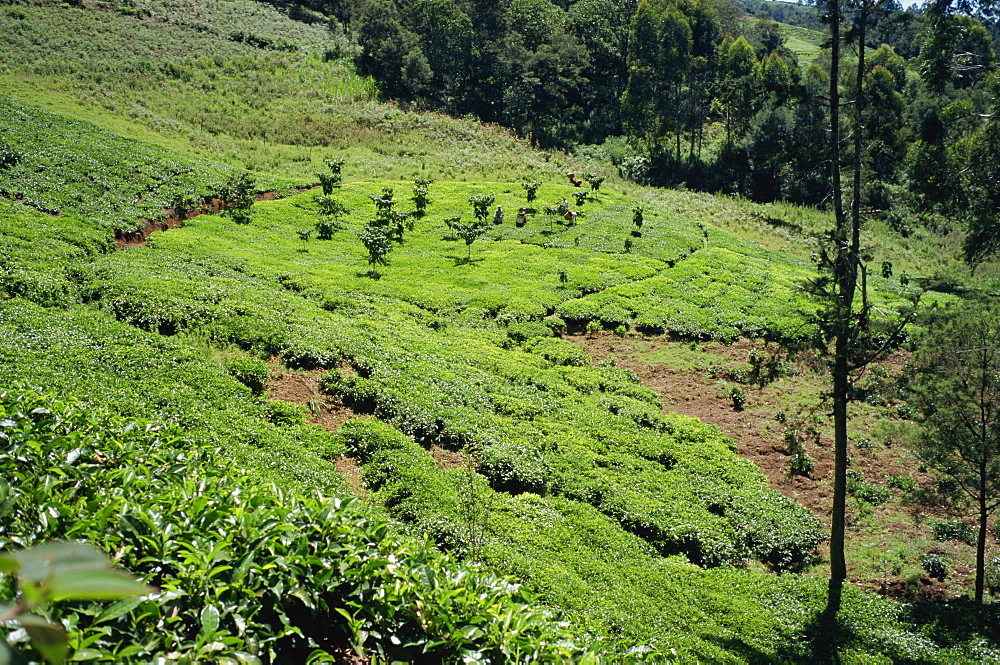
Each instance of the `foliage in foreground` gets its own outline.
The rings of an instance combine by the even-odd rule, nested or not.
[[[107,604],[90,602],[57,603],[41,613],[67,626],[74,659],[147,662],[154,657],[223,663],[331,662],[334,654],[345,648],[394,660],[505,662],[594,662],[589,654],[517,585],[456,563],[427,545],[395,536],[385,521],[353,502],[284,492],[272,485],[252,485],[222,458],[208,451],[194,452],[177,425],[124,419],[30,390],[17,388],[0,393],[0,507],[3,511],[0,549],[20,548],[53,539],[84,540],[114,554],[116,562],[159,590]],[[0,577],[0,598],[11,600],[10,579]],[[23,643],[23,633],[7,630],[7,641]]]

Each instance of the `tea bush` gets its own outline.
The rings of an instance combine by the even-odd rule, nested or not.
[[[878,505],[888,502],[892,497],[892,492],[888,487],[884,487],[872,482],[866,481],[861,478],[857,478],[849,475],[847,482],[847,491],[849,495],[873,505]]]
[[[251,356],[238,356],[227,360],[224,364],[226,371],[238,381],[248,387],[256,394],[260,394],[270,376],[270,369],[264,361]]]
[[[250,493],[246,477],[207,451],[195,452],[178,426],[147,421],[126,420],[17,387],[0,393],[0,478],[8,498],[0,548],[25,547],[48,539],[81,539],[116,554],[117,563],[158,588],[157,592],[107,604],[82,602],[50,608],[49,617],[68,626],[74,659],[125,661],[166,657],[219,662],[306,662],[345,646],[360,655],[396,660],[431,659],[452,662],[465,658],[511,661],[598,662],[518,585],[460,565],[421,543],[395,536],[385,521],[351,501],[290,493],[254,483]]]
[[[156,220],[163,218],[165,208],[172,208],[176,198],[194,192],[197,196],[207,198],[219,195],[235,171],[206,160],[180,156],[167,150],[124,138],[85,122],[68,119],[5,97],[0,97],[0,133],[15,139],[23,155],[15,165],[0,170],[0,194],[50,214],[72,212],[97,219],[107,228],[133,232],[141,227],[141,218]],[[264,187],[273,188],[278,184],[269,179]]]
[[[976,535],[977,529],[960,519],[946,520],[934,522],[931,526],[931,530],[935,539],[941,541],[960,541],[972,545],[976,540]]]

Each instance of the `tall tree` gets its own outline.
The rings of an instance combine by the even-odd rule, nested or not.
[[[820,309],[815,321],[819,331],[817,339],[821,349],[831,354],[831,374],[834,429],[834,488],[831,519],[830,560],[830,589],[827,611],[828,619],[834,619],[839,610],[843,584],[847,577],[845,550],[846,522],[846,495],[849,406],[853,373],[864,368],[899,341],[900,335],[911,314],[907,312],[886,322],[888,330],[876,331],[877,324],[872,319],[873,310],[867,296],[866,273],[861,254],[861,211],[860,190],[863,146],[856,132],[854,147],[853,177],[854,185],[850,215],[844,210],[841,165],[842,159],[840,69],[841,46],[846,37],[842,30],[844,11],[839,0],[829,0],[825,5],[831,55],[829,90],[830,132],[829,153],[835,225],[821,256],[821,275],[807,284],[807,290],[819,299]],[[856,8],[859,17],[854,34],[859,43],[854,112],[856,126],[864,107],[861,91],[864,68],[864,27],[877,2],[864,1]]]
[[[976,560],[975,602],[983,603],[987,523],[989,516],[1000,504],[1000,310],[987,304],[977,304],[954,309],[928,322],[925,334],[912,361],[914,395],[911,401],[922,414],[921,428],[915,442],[917,453],[928,466],[956,480],[966,496],[976,507],[978,522]]]
[[[1000,157],[1000,81],[1000,72],[991,77],[989,86],[994,98],[992,115],[970,142],[969,165],[963,174],[963,188],[967,193],[969,204],[965,212],[968,223],[968,234],[965,241],[965,254],[968,261],[975,263],[1000,252]]]

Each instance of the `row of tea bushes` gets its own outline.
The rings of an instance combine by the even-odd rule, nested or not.
[[[605,637],[618,662],[817,662],[827,636],[815,628],[826,602],[826,581],[791,574],[777,575],[731,566],[702,568],[679,556],[660,556],[653,548],[590,505],[562,497],[495,492],[466,458],[464,463],[434,455],[395,428],[376,419],[354,419],[339,430],[348,452],[361,463],[362,476],[374,499],[416,534],[430,534],[440,545],[521,579],[547,603],[565,609],[571,622]],[[973,635],[938,625],[925,633],[905,606],[846,587],[842,612],[844,639],[837,656],[845,662],[977,662],[1000,654]],[[977,622],[980,631],[989,619],[981,616]]]
[[[0,195],[51,214],[71,212],[97,220],[107,229],[138,230],[142,218],[158,220],[179,194],[202,197],[218,196],[235,170],[201,159],[183,156],[159,147],[124,138],[86,122],[70,119],[0,95],[0,151],[7,156],[0,165]],[[258,184],[266,190],[278,186],[277,180]],[[290,189],[289,183],[281,183],[285,191]]]
[[[112,554],[115,562],[157,589],[154,593],[105,604],[93,602],[56,603],[45,609],[45,617],[68,628],[73,661],[261,663],[336,662],[352,653],[392,661],[431,662],[514,662],[599,663],[597,657],[527,593],[511,582],[458,563],[422,542],[397,536],[383,518],[354,501],[280,490],[247,477],[222,457],[197,447],[178,426],[145,419],[126,419],[36,390],[13,386],[0,393],[0,550],[28,547],[49,540],[83,540]],[[0,579],[0,600],[12,601],[9,581]],[[22,641],[8,625],[0,630],[9,640]]]
[[[683,553],[696,563],[710,565],[758,558],[783,567],[793,567],[804,561],[810,550],[824,538],[820,523],[799,507],[768,488],[759,471],[732,451],[731,442],[713,428],[679,416],[664,416],[654,394],[626,371],[611,367],[559,365],[537,354],[493,346],[482,335],[451,328],[443,333],[420,327],[395,330],[394,338],[382,341],[383,355],[370,359],[348,356],[356,371],[333,370],[324,375],[323,386],[360,410],[369,410],[428,445],[432,443],[469,451],[493,488],[510,493],[554,494],[593,505],[666,554]]]
[[[65,395],[76,396],[95,408],[110,410],[126,418],[146,418],[155,413],[158,419],[178,424],[199,447],[214,450],[265,482],[277,482],[283,486],[298,486],[337,495],[347,494],[342,478],[330,460],[341,452],[329,432],[296,418],[273,406],[270,400],[256,398],[250,389],[234,380],[220,366],[189,346],[119,323],[102,312],[83,307],[62,311],[42,308],[19,299],[0,300],[0,385],[24,384],[44,386]]]
[[[112,251],[115,246],[109,230],[96,228],[73,214],[54,216],[31,210],[19,205],[0,202],[0,293],[9,296],[22,296],[45,306],[66,305],[80,302],[82,297],[79,282],[86,266],[96,255]]]

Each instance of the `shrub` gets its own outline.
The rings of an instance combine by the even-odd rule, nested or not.
[[[482,195],[476,195],[468,198],[469,203],[472,205],[474,215],[478,223],[484,223],[489,213],[489,209],[493,204],[496,197],[492,194],[484,194]]]
[[[305,421],[305,411],[304,407],[298,404],[279,400],[267,400],[266,407],[268,420],[273,423],[280,426],[294,426],[303,424]]]
[[[815,469],[815,461],[806,452],[800,452],[791,456],[789,460],[789,472],[793,475],[799,475],[808,477]]]
[[[911,493],[917,490],[918,485],[915,479],[906,476],[890,475],[886,475],[886,485],[891,488],[897,488],[907,493]]]
[[[544,322],[534,321],[525,321],[527,322],[512,323],[507,328],[507,336],[515,342],[519,344],[536,337],[553,337],[553,329]]]
[[[393,246],[389,235],[389,231],[385,227],[369,225],[359,232],[358,236],[368,253],[368,261],[369,265],[388,265],[386,255],[392,251]]]
[[[557,365],[578,366],[585,366],[590,364],[590,359],[586,352],[569,342],[550,336],[537,337],[528,341],[523,347],[525,351],[540,355],[549,361]]]
[[[256,394],[260,394],[263,390],[267,381],[271,375],[269,366],[261,359],[251,356],[238,356],[225,361],[224,368],[235,379],[249,388]]]
[[[976,539],[976,529],[958,518],[954,520],[946,520],[933,523],[931,527],[932,532],[935,539],[941,541],[957,541],[972,545]]]
[[[951,476],[944,476],[938,479],[936,488],[938,493],[943,496],[949,498],[955,497],[960,491],[960,486],[957,480]]]
[[[526,192],[526,200],[528,204],[531,204],[536,198],[537,191],[541,184],[540,182],[534,181],[527,181],[522,183],[522,188],[524,188]]]
[[[238,223],[249,223],[254,199],[256,184],[254,179],[249,172],[242,172],[232,175],[222,189],[221,197],[229,207],[231,217]]]
[[[411,198],[415,206],[417,216],[424,216],[426,208],[431,202],[428,186],[424,184],[418,183],[412,186],[413,194]]]
[[[729,396],[732,402],[734,410],[738,411],[742,411],[747,403],[747,396],[739,386],[732,386],[729,392]]]
[[[849,474],[847,481],[847,491],[849,495],[873,505],[880,505],[886,502],[892,498],[892,493],[890,489],[871,482],[866,481],[858,474]]]
[[[605,180],[605,176],[592,172],[591,172],[584,175],[585,180],[590,184],[592,191],[596,192],[599,190],[601,185]]]
[[[921,557],[921,565],[930,577],[940,580],[944,580],[947,576],[948,570],[948,563],[946,558],[943,554],[935,552],[930,552]]]

